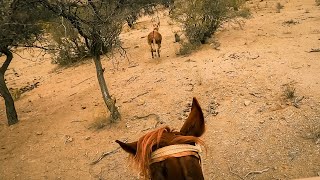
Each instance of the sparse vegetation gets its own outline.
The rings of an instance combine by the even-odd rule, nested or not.
[[[284,6],[280,3],[278,2],[276,5],[276,12],[279,13],[282,11],[280,10],[284,8]]]
[[[285,88],[283,93],[284,99],[284,100],[288,105],[292,105],[297,108],[300,108],[300,102],[306,97],[302,96],[297,96],[296,93],[296,89],[293,84],[294,83],[290,83],[285,85],[284,84],[284,88]]]
[[[302,136],[305,137],[307,139],[309,139],[313,141],[317,144],[320,144],[320,121],[319,117],[315,117],[311,119],[310,119],[307,121],[305,134]]]
[[[172,12],[171,16],[174,20],[182,25],[184,33],[188,41],[189,42],[181,42],[182,46],[179,54],[183,55],[190,53],[190,50],[197,49],[194,47],[207,43],[208,39],[212,37],[212,36],[217,30],[225,20],[235,17],[238,12],[242,16],[248,16],[248,8],[240,13],[239,9],[244,2],[240,0],[231,0],[227,1],[221,0],[199,0],[193,1],[189,0],[185,1],[179,0],[175,2],[175,7]]]
[[[34,3],[29,1],[13,0],[2,0],[0,3],[0,54],[6,55],[6,59],[0,67],[0,93],[5,101],[6,111],[8,123],[10,125],[16,124],[18,122],[18,118],[17,113],[15,107],[14,101],[9,91],[5,81],[5,74],[10,64],[13,59],[13,52],[16,51],[16,47],[34,47],[43,37],[43,32],[42,21],[51,18],[41,7],[34,5]]]
[[[110,122],[110,117],[108,116],[98,116],[100,117],[95,117],[94,121],[93,121],[89,127],[89,129],[99,130],[102,129],[109,124],[110,124],[111,120]]]
[[[251,16],[251,12],[249,8],[245,7],[241,9],[240,10],[235,12],[235,17],[250,18]]]
[[[21,96],[22,94],[19,88],[13,88],[15,89],[10,89],[10,92],[14,101],[18,100]]]
[[[178,32],[174,32],[175,42],[180,42],[181,41],[180,34],[179,36]]]
[[[288,25],[295,25],[299,23],[299,22],[292,19],[284,22],[283,23],[283,24]]]
[[[180,47],[178,55],[186,55],[191,54],[194,50],[198,49],[199,45],[200,44],[193,44],[189,42],[183,42],[182,44],[181,42],[181,47]]]
[[[295,94],[296,90],[294,86],[290,84],[286,85],[285,84],[284,96],[286,99],[293,100],[293,98],[297,97],[296,96]]]
[[[51,54],[53,54],[53,58],[52,62],[55,64],[63,65],[61,66],[67,65],[81,61],[87,57],[90,57],[90,53],[88,47],[85,45],[84,40],[81,36],[79,36],[76,30],[72,26],[69,21],[67,21],[63,18],[55,18],[55,19],[51,21],[46,29],[46,31],[50,34],[51,46],[55,47],[54,50],[50,51]]]

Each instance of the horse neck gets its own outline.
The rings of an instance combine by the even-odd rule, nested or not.
[[[169,158],[161,162],[155,163],[150,165],[150,170],[151,180],[173,179],[179,180],[192,179],[202,180],[204,179],[201,167],[198,162],[198,158],[191,156],[184,156],[186,157],[174,158]]]

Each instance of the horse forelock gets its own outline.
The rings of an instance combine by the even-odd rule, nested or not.
[[[139,139],[137,143],[137,152],[134,158],[135,163],[138,169],[145,178],[149,177],[150,170],[151,154],[153,150],[160,148],[164,146],[176,144],[189,144],[198,143],[204,145],[204,144],[199,138],[192,136],[182,136],[179,132],[172,130],[168,127],[167,126],[148,133]]]

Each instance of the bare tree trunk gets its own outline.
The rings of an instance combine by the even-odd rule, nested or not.
[[[108,90],[104,76],[104,70],[102,67],[100,55],[101,45],[98,45],[95,43],[96,44],[94,48],[93,46],[94,57],[93,59],[95,64],[97,75],[98,80],[102,95],[103,99],[109,110],[111,114],[111,122],[117,122],[121,117],[119,112],[118,109],[115,104],[116,102],[116,100],[111,97]]]
[[[12,125],[18,123],[18,118],[15,107],[13,98],[12,97],[6,85],[4,75],[13,57],[11,52],[6,48],[0,48],[0,52],[4,53],[7,57],[0,69],[0,93],[4,99],[5,100],[6,112],[8,123],[10,125]]]

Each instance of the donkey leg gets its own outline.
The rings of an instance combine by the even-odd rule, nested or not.
[[[158,50],[158,57],[160,57],[160,51],[161,45],[159,43],[158,48],[157,52]]]
[[[154,58],[153,49],[151,44],[151,50],[152,58]]]

